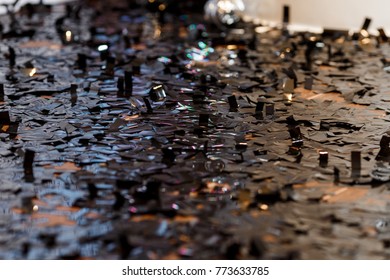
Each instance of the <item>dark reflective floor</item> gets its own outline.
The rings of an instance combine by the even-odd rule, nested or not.
[[[150,4],[145,6],[119,1],[95,3],[51,7],[35,6],[26,7],[14,17],[3,16],[0,65],[1,132],[0,137],[0,258],[9,259],[387,259],[390,251],[389,207],[390,155],[389,116],[389,45],[386,38],[365,37],[363,33],[354,37],[338,32],[323,35],[306,33],[292,34],[279,29],[256,34],[253,24],[243,22],[223,32],[205,22],[191,1],[174,7]]]

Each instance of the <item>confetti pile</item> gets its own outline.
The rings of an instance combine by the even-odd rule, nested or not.
[[[369,36],[367,19],[360,33],[352,35],[339,30],[325,30],[323,34],[297,33],[241,22],[224,31],[204,22],[202,6],[193,0],[176,6],[166,0],[140,4],[136,1],[80,1],[66,5],[26,5],[16,14],[12,11],[1,18],[0,65],[0,259],[388,259],[390,255],[390,184],[390,48],[386,34],[382,31],[379,37]]]

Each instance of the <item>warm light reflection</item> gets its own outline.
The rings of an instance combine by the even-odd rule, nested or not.
[[[137,119],[139,116],[137,113],[136,115],[132,115],[124,116],[123,119],[127,121],[129,121]]]
[[[29,73],[29,76],[32,77],[36,74],[37,70],[36,68],[32,68]]]
[[[293,99],[293,94],[291,93],[286,93],[284,94],[286,98],[288,103],[291,103]]]
[[[259,26],[255,28],[255,32],[260,34],[263,33],[269,32],[271,29],[271,27],[267,26]]]
[[[372,41],[368,38],[365,38],[361,40],[361,43],[364,45],[370,44],[371,42]]]
[[[8,131],[9,127],[9,125],[4,125],[1,127],[1,131],[6,132]]]
[[[231,189],[230,185],[227,183],[215,182],[210,181],[206,182],[207,189],[212,193],[225,193],[230,191]]]
[[[227,45],[226,49],[227,48],[229,50],[234,50],[238,49],[238,46],[236,45]]]
[[[153,36],[154,39],[158,39],[161,35],[162,31],[160,26],[157,26],[159,27],[155,28]]]
[[[261,210],[266,211],[270,208],[269,207],[267,204],[261,204],[259,207]]]
[[[362,29],[360,32],[360,34],[364,37],[369,37],[369,34],[367,30]]]
[[[34,213],[35,212],[39,211],[39,206],[38,205],[34,205],[33,208]]]
[[[71,42],[72,38],[72,32],[68,30],[69,31],[66,31],[65,35],[65,39],[67,42]]]
[[[336,38],[335,43],[341,45],[339,44],[344,44],[345,40],[345,37],[341,37],[337,39]]]

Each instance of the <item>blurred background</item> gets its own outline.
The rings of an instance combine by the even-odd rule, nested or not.
[[[252,19],[256,19],[268,24],[277,24],[281,22],[282,16],[282,6],[289,5],[291,10],[290,15],[290,22],[293,28],[302,29],[310,29],[314,30],[324,28],[333,28],[359,30],[365,17],[372,18],[371,31],[375,32],[377,28],[382,27],[389,32],[390,30],[390,18],[387,13],[390,7],[390,2],[381,0],[373,0],[369,1],[363,0],[329,0],[325,1],[319,0],[242,0],[245,6],[245,15]],[[17,7],[19,7],[27,3],[39,3],[40,0],[19,0]],[[70,1],[71,0],[42,0],[46,4],[51,4]],[[10,4],[16,0],[0,0],[0,4]],[[0,6],[0,14],[6,11],[5,7]],[[136,0],[139,1],[149,1],[147,0]],[[187,0],[180,0],[185,2]]]
[[[372,18],[371,30],[374,31],[379,27],[383,27],[386,31],[390,32],[390,18],[388,13],[390,6],[390,2],[381,0],[329,0],[325,1],[319,0],[243,0],[246,6],[245,13],[251,17],[274,22],[280,22],[282,18],[282,5],[290,5],[290,22],[297,27],[324,28],[352,29],[355,31],[360,29],[365,17]]]

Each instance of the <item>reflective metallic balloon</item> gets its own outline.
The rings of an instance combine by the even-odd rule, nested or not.
[[[205,5],[205,19],[208,21],[213,23],[217,26],[222,29],[226,29],[232,26],[237,23],[241,20],[242,16],[245,6],[242,0],[209,0]]]

